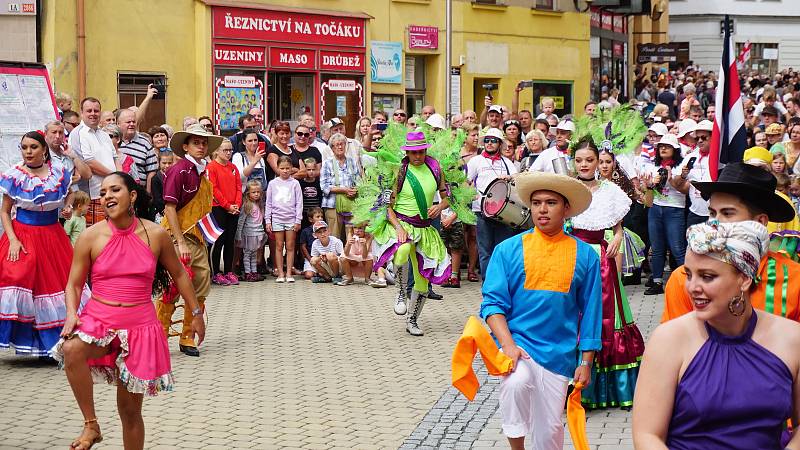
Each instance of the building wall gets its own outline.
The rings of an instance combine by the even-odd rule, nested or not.
[[[36,20],[35,16],[24,15],[0,15],[0,46],[0,60],[8,61],[29,62],[37,62],[36,47]]]
[[[117,108],[117,76],[118,72],[167,74],[167,122],[178,126],[184,116],[211,113],[213,85],[211,54],[211,7],[200,0],[172,0],[168,2],[153,0],[85,0],[86,36],[87,94],[98,97],[106,109]],[[453,65],[457,65],[463,56],[461,101],[462,109],[471,108],[474,102],[473,78],[494,78],[500,83],[495,102],[510,106],[513,90],[519,80],[525,79],[574,81],[573,110],[578,109],[589,96],[589,15],[572,12],[543,12],[532,9],[533,0],[514,1],[508,6],[481,6],[465,0],[455,0],[453,4]],[[445,110],[445,0],[303,0],[302,8],[366,13],[374,18],[367,21],[367,46],[371,40],[406,42],[407,25],[437,26],[440,30],[439,50],[431,53],[426,62],[427,85],[425,102]],[[76,14],[76,1],[48,1],[43,4],[42,38],[44,62],[50,67],[56,89],[78,96]],[[371,110],[371,93],[400,94],[405,93],[404,84],[372,84],[367,73],[366,109]],[[298,8],[297,0],[256,1],[249,3]],[[522,93],[521,108],[532,106],[532,96]],[[230,2],[229,6],[247,7],[243,2]],[[507,61],[507,64],[493,64],[497,61]]]

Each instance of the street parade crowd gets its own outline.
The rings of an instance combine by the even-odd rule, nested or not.
[[[464,111],[447,121],[430,104],[410,118],[404,109],[374,112],[350,129],[336,116],[318,126],[312,114],[301,114],[295,122],[267,121],[258,107],[242,112],[236,134],[220,137],[210,116],[186,117],[177,132],[167,124],[137,131],[154,89],[139,107],[109,110],[91,96],[74,103],[66,93],[56,96],[61,118],[25,134],[20,141],[21,163],[0,176],[2,235],[0,269],[0,345],[21,354],[55,359],[63,368],[86,423],[71,448],[88,449],[103,439],[94,409],[93,382],[116,383],[125,449],[144,448],[143,398],[173,388],[168,336],[178,336],[180,352],[199,358],[209,291],[243,283],[332,283],[338,289],[360,282],[377,289],[394,286],[392,312],[403,317],[410,336],[423,336],[421,314],[427,302],[457,293],[463,282],[483,284],[480,312],[510,368],[502,377],[499,396],[504,432],[513,448],[557,449],[564,445],[562,414],[570,383],[576,385],[585,408],[633,408],[633,438],[636,448],[800,448],[790,426],[800,420],[800,325],[800,266],[797,255],[800,152],[800,76],[789,69],[770,80],[753,73],[742,79],[748,141],[743,161],[728,163],[713,182],[709,166],[716,80],[713,73],[690,68],[647,74],[637,68],[636,98],[625,103],[607,86],[577,114],[557,117],[554,99],[544,97],[533,111],[519,109],[520,84],[509,109],[486,98],[483,111]],[[662,322],[645,347],[624,287],[646,283],[645,295],[666,295]]]

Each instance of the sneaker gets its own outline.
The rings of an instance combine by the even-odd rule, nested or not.
[[[286,281],[284,277],[279,277],[274,281],[277,283],[284,283]]]
[[[333,277],[332,282],[337,285],[343,281],[342,277]]]
[[[344,278],[339,281],[335,283],[333,283],[337,286],[345,286],[352,285],[353,283],[353,279],[351,278]]]
[[[253,273],[245,273],[241,281],[247,282],[251,282],[255,281],[253,278]]]
[[[225,275],[225,278],[227,278],[231,285],[238,285],[239,283],[239,278],[234,273],[230,272]]]
[[[295,281],[295,279],[293,277],[289,276],[290,277],[286,277],[286,282],[289,283],[294,283]]]
[[[372,280],[368,283],[370,287],[377,288],[383,288],[387,287],[387,281],[384,279],[379,279],[377,280]]]
[[[644,291],[644,295],[657,295],[662,294],[664,293],[663,284],[664,283],[660,283],[654,282],[652,287],[650,287]]]
[[[654,283],[655,283],[652,277],[649,277],[645,284],[645,287],[649,288],[653,287]]]
[[[226,276],[221,273],[216,273],[212,278],[212,283],[217,285],[226,286],[231,285],[230,281],[226,278]]]
[[[324,283],[325,281],[322,277],[318,276],[312,276],[311,280],[313,284],[314,283]]]

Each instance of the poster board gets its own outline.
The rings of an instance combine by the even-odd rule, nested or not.
[[[264,111],[263,83],[252,76],[227,76],[216,79],[216,93],[215,97],[217,129],[223,132],[238,131],[238,121],[240,116],[246,114],[252,107],[257,107]]]
[[[13,167],[21,161],[19,146],[22,135],[31,130],[43,129],[47,122],[58,119],[58,112],[48,73],[44,65],[17,63],[0,63],[0,174]]]

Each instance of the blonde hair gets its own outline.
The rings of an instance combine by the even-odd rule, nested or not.
[[[546,102],[548,102],[553,104],[553,106],[555,106],[555,102],[554,98],[550,97],[541,97],[540,102],[540,106],[544,106]]]
[[[89,204],[91,200],[88,194],[81,190],[73,192],[72,200],[72,206],[74,210],[78,208]]]
[[[538,137],[541,146],[543,151],[547,147],[548,141],[544,133],[538,129],[534,128],[525,135],[525,143],[527,146],[527,140],[534,136],[534,135]],[[528,150],[533,150],[532,148]]]
[[[360,118],[357,122],[355,130],[355,139],[359,141],[360,142],[364,136],[365,135],[362,135],[360,130],[362,122],[363,121],[365,120],[372,124],[372,119],[369,117],[365,116]]]
[[[481,129],[480,125],[476,123],[472,123],[470,124],[466,124],[462,125],[462,128],[467,135],[472,132],[476,131],[480,133]]]
[[[258,204],[250,199],[249,195],[251,188],[255,188],[259,190],[263,195],[262,183],[258,180],[254,179],[247,182],[245,191],[243,197],[243,209],[244,213],[248,214],[252,211],[253,207],[260,207],[260,202]]]
[[[221,141],[220,145],[211,152],[211,159],[215,159],[217,154],[222,148],[223,145],[227,144],[231,146],[231,150],[233,147],[232,143],[227,137],[223,137],[222,141]]]

